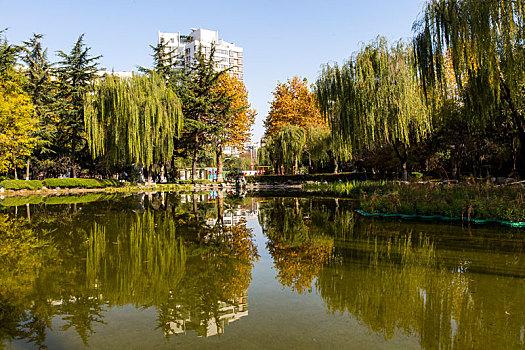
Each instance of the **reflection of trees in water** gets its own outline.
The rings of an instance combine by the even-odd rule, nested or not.
[[[523,333],[525,321],[522,311],[525,305],[524,286],[511,277],[494,278],[492,274],[473,274],[468,271],[478,252],[469,250],[468,241],[455,249],[465,249],[463,253],[447,250],[438,250],[430,236],[408,230],[405,224],[403,230],[385,230],[385,226],[369,220],[360,220],[360,224],[355,226],[353,237],[342,242],[337,242],[333,257],[322,269],[316,282],[316,289],[324,300],[330,312],[349,312],[371,330],[389,339],[399,333],[418,336],[422,347],[427,349],[444,348],[513,348],[524,345]],[[523,256],[518,259],[523,265]]]
[[[214,325],[210,320],[219,322],[217,328],[223,326],[225,305],[230,304],[247,309],[245,292],[251,280],[251,270],[257,255],[250,231],[243,222],[230,228],[209,228],[195,220],[193,210],[171,198],[171,203],[158,203],[154,197],[137,208],[133,200],[123,201],[120,206],[113,203],[99,203],[82,207],[81,214],[72,214],[72,207],[35,208],[32,213],[33,227],[22,219],[14,220],[0,213],[0,343],[12,339],[23,339],[40,347],[45,347],[46,334],[53,318],[58,316],[64,323],[63,330],[74,328],[86,345],[96,323],[103,324],[103,312],[113,305],[131,304],[139,308],[155,307],[158,311],[158,327],[164,329],[166,335],[170,334],[170,322],[190,319],[197,320],[194,325],[187,324],[186,330],[194,329],[200,334],[208,334],[205,328]],[[70,217],[64,224],[59,220]],[[201,207],[209,211],[209,204]],[[156,207],[159,211],[147,208]]]
[[[473,230],[456,225],[378,220],[355,218],[350,208],[339,202],[283,199],[275,199],[261,207],[260,222],[268,239],[268,247],[278,271],[278,279],[284,285],[299,291],[307,290],[314,279],[317,292],[322,297],[330,313],[349,313],[372,331],[388,340],[400,334],[419,337],[421,347],[428,349],[473,348],[516,348],[525,346],[525,296],[523,280],[525,276],[525,245],[521,232],[484,227]],[[332,237],[333,249],[315,265],[315,260],[300,260],[301,254],[296,252],[306,248],[313,237]]]
[[[276,278],[283,286],[291,287],[293,291],[300,293],[311,290],[312,281],[318,274],[323,264],[330,255],[333,245],[333,238],[326,236],[322,230],[313,229],[311,217],[312,212],[308,209],[304,209],[297,199],[286,199],[278,198],[273,201],[273,206],[262,211],[260,219],[263,224],[263,231],[268,238],[267,247],[274,261],[274,265],[278,272]]]

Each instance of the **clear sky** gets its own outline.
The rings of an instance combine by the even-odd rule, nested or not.
[[[259,140],[264,132],[262,123],[268,112],[273,90],[278,82],[283,82],[295,75],[307,78],[311,84],[316,80],[322,64],[330,62],[342,62],[361,46],[381,34],[391,41],[412,36],[411,28],[423,6],[425,0],[348,0],[344,1],[270,0],[175,1],[171,0],[83,0],[0,0],[0,28],[8,28],[7,37],[10,42],[20,44],[34,33],[46,34],[43,43],[48,49],[50,60],[55,61],[54,53],[59,50],[68,52],[80,34],[85,33],[85,43],[92,48],[92,55],[103,55],[100,61],[101,65],[116,71],[135,70],[137,65],[151,66],[151,50],[148,46],[157,44],[158,31],[190,33],[190,27],[218,30],[220,38],[244,48],[244,80],[249,92],[249,98],[258,115],[254,129],[254,140]]]

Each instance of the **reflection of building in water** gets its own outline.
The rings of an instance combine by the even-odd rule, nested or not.
[[[247,205],[237,205],[237,208],[226,209],[223,216],[223,224],[228,227],[236,225],[245,220],[250,219],[255,219],[258,217],[259,209],[259,203],[252,198],[251,203]],[[218,218],[208,218],[206,222],[206,226],[212,227],[216,225]]]
[[[225,328],[228,324],[248,315],[248,297],[246,292],[244,295],[238,298],[238,300],[231,302],[219,302],[219,308],[218,323],[213,315],[205,315],[197,314],[193,315],[190,311],[187,316],[182,319],[177,321],[169,322],[169,330],[167,334],[185,334],[190,331],[196,331],[198,337],[208,337],[223,333]],[[208,319],[207,324],[202,323],[207,321],[205,320]],[[181,310],[183,314],[185,312]]]

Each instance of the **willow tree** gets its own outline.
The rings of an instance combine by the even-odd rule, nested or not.
[[[525,79],[525,0],[493,0],[487,1],[465,0],[432,0],[427,2],[426,7],[420,19],[414,24],[415,36],[414,40],[418,66],[427,91],[441,95],[447,88],[445,77],[446,65],[446,55],[450,55],[457,84],[462,88],[463,98],[470,126],[474,128],[483,129],[488,125],[495,124],[497,119],[502,117],[513,124],[514,130],[520,142],[520,173],[525,175],[525,115],[523,111],[525,104],[525,91],[522,86]]]
[[[304,129],[298,126],[290,125],[281,127],[279,133],[273,136],[267,135],[265,139],[264,153],[268,155],[276,173],[283,173],[291,168],[294,174],[297,173],[299,166],[299,157],[302,153],[306,142],[306,133]]]
[[[91,92],[85,95],[85,119],[87,139],[93,158],[105,155],[111,164],[121,161],[144,165],[150,175],[152,166],[165,164],[171,159],[174,149],[174,138],[179,136],[183,125],[183,118],[180,100],[174,92],[164,83],[164,78],[153,72],[150,76],[143,76],[135,75],[131,78],[122,79],[112,75],[105,75],[104,80],[93,85]]]
[[[321,112],[330,122],[334,138],[334,144],[343,149],[354,154],[359,151],[388,146],[393,147],[402,165],[403,171],[403,179],[407,179],[407,148],[413,142],[419,141],[431,129],[430,117],[426,107],[415,67],[413,51],[411,47],[400,42],[393,46],[389,45],[385,38],[380,37],[358,52],[344,65],[325,66],[316,84],[316,92]]]
[[[325,167],[329,162],[334,164],[334,173],[339,172],[339,162],[351,159],[351,153],[346,144],[341,142],[338,137],[335,137],[330,128],[326,125],[317,126],[310,126],[307,131],[307,134],[305,150],[308,156],[308,160],[309,168],[318,171],[320,167]]]

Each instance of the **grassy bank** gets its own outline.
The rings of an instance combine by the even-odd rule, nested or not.
[[[331,173],[327,174],[309,174],[287,175],[269,175],[249,176],[245,178],[248,183],[275,183],[298,182],[306,182],[310,181],[319,182],[326,182],[331,183],[339,181],[345,182],[356,181],[364,181],[367,179],[367,175],[364,173],[340,173],[336,174]]]
[[[360,199],[360,210],[370,213],[415,215],[423,217],[429,217],[436,216],[450,218],[473,220],[496,220],[510,222],[525,222],[525,188],[521,186],[470,185],[466,184],[454,185],[430,184],[405,184],[381,182],[364,182],[335,183],[329,184],[307,184],[303,186],[305,190],[341,196],[353,196]]]
[[[394,191],[400,187],[401,185],[392,182],[382,181],[349,181],[345,182],[321,183],[320,182],[306,183],[302,186],[303,190],[309,192],[321,193],[330,195],[341,196],[349,196],[358,195],[366,193],[378,192],[381,193]]]

